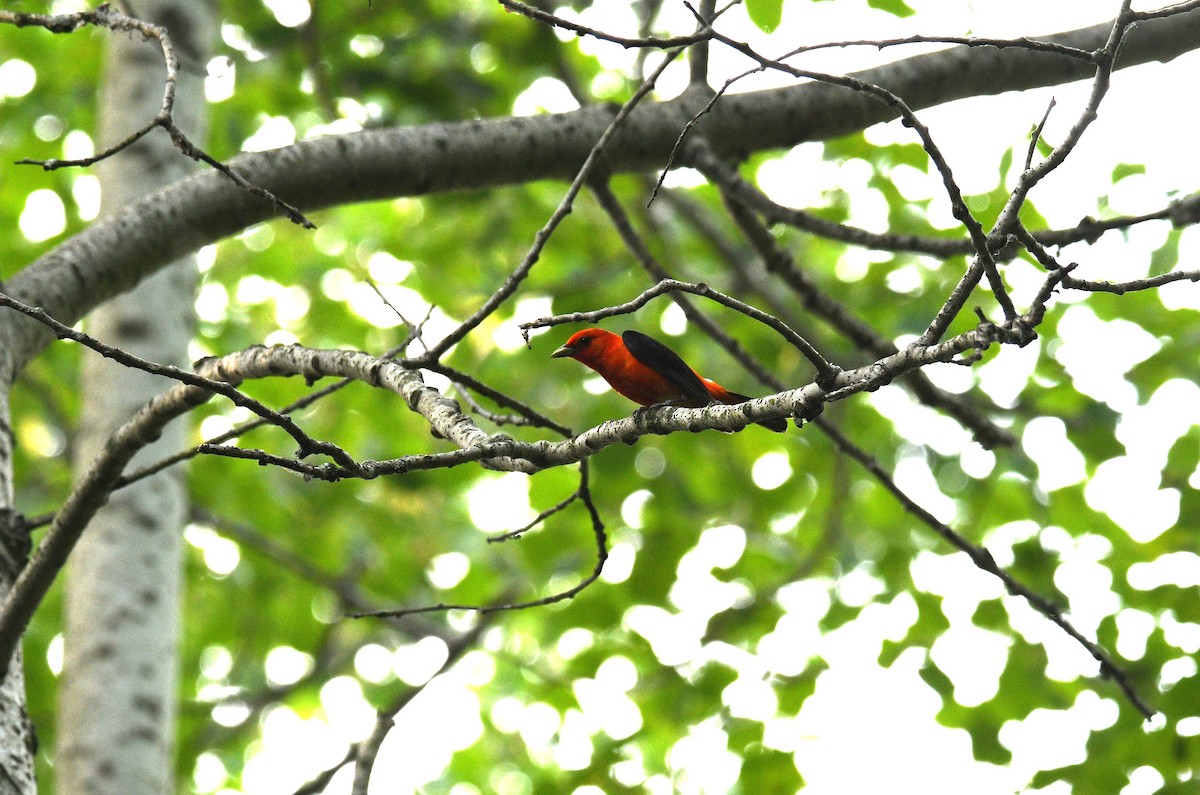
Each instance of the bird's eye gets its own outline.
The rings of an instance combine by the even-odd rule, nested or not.
[[[580,348],[585,347],[591,343],[592,339],[591,337],[584,337],[576,342],[575,347]]]

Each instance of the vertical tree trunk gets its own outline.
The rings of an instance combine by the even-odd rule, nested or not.
[[[8,669],[8,673],[0,685],[0,795],[29,795],[36,791],[33,766],[34,740],[27,713],[21,651],[18,647]],[[13,506],[14,497],[12,477],[13,467],[13,437],[10,420],[8,367],[4,355],[0,354],[0,414],[0,593],[7,593],[29,552],[29,535]]]
[[[164,473],[117,492],[88,528],[73,556],[68,573],[65,624],[65,653],[56,759],[57,790],[63,793],[163,794],[172,791],[180,601],[181,531],[185,515],[185,492],[180,471]],[[191,332],[195,262],[190,258],[177,262],[94,312],[88,319],[89,332],[107,342],[157,362],[185,365]],[[165,66],[157,42],[117,33],[111,36],[101,99],[98,146],[109,146],[155,116],[161,104]],[[166,27],[182,64],[174,120],[200,146],[207,118],[202,83],[214,28],[214,10],[209,3],[189,0],[142,0],[131,10],[141,18]],[[77,472],[84,472],[112,431],[167,383],[97,357],[88,357],[83,372],[84,411],[75,455]],[[98,167],[105,213],[184,175],[193,165],[157,130],[151,137]],[[181,449],[184,430],[177,426],[135,460],[134,467]]]

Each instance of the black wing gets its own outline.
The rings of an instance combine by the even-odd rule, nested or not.
[[[712,398],[704,384],[692,369],[672,350],[660,342],[637,331],[629,330],[622,333],[622,340],[632,356],[643,364],[659,373],[678,388],[688,403],[694,403],[698,406],[705,406],[712,402]]]

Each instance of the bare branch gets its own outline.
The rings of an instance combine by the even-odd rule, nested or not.
[[[591,150],[556,210],[535,236],[535,242],[519,265],[496,292],[470,317],[413,363],[422,366],[439,359],[489,316],[513,294],[528,275],[554,231],[572,210],[574,200],[600,162],[601,155],[609,142],[636,106],[653,88],[658,78],[674,58],[681,54],[682,48],[668,53],[662,64],[642,84],[630,99],[622,105]]]
[[[1189,0],[1186,2],[1182,2],[1160,9],[1138,12],[1130,10],[1129,15],[1131,21],[1142,21],[1154,19],[1160,19],[1184,13],[1200,8],[1200,0]]]
[[[549,327],[571,323],[592,322],[614,316],[632,313],[660,295],[682,292],[703,296],[765,324],[777,332],[813,364],[817,371],[817,380],[821,382],[837,375],[841,370],[826,360],[811,344],[779,319],[745,303],[724,294],[704,284],[693,284],[667,278],[627,303],[592,311],[571,313],[547,317],[520,324],[525,335],[534,328]]]
[[[586,460],[581,460],[581,474],[580,485],[575,495],[584,505],[589,515],[596,545],[597,559],[592,571],[573,587],[538,599],[512,602],[503,599],[492,605],[479,605],[444,603],[415,608],[375,611],[350,615],[355,618],[372,617],[397,618],[428,613],[459,610],[484,614],[521,610],[553,604],[572,599],[596,581],[601,575],[609,553],[605,526],[591,497],[588,465]],[[493,540],[508,540],[502,537]],[[559,510],[558,506],[549,512]]]
[[[648,37],[632,38],[616,36],[563,18],[516,0],[496,0],[508,11],[518,13],[529,18],[573,33],[579,36],[586,36],[618,44],[626,48],[642,48],[669,49],[685,47],[707,39],[709,35],[700,33],[684,36],[665,38]]]
[[[298,455],[302,458],[314,454],[327,454],[341,465],[353,469],[356,463],[340,447],[313,439],[296,425],[290,418],[271,409],[241,392],[232,385],[236,382],[225,379],[215,380],[168,365],[163,365],[143,359],[118,348],[107,345],[52,318],[39,308],[26,305],[0,292],[0,306],[11,308],[51,328],[59,338],[75,341],[123,365],[204,389],[227,398],[236,405],[248,409],[266,421],[283,429],[299,443]]]
[[[841,452],[853,458],[879,481],[904,508],[951,545],[968,555],[976,567],[999,579],[1010,594],[1021,597],[1083,647],[1100,665],[1101,677],[1114,681],[1129,701],[1148,721],[1156,713],[1139,696],[1126,674],[1099,645],[1084,637],[1062,614],[1058,607],[1020,582],[998,565],[992,555],[984,548],[973,544],[949,526],[943,523],[907,495],[883,469],[876,460],[850,441],[835,425],[821,417],[816,421]]]
[[[269,191],[251,183],[195,145],[174,122],[174,102],[180,65],[167,29],[161,26],[123,14],[106,2],[94,10],[54,16],[0,11],[0,23],[12,24],[18,27],[37,26],[54,33],[70,33],[82,27],[94,26],[116,31],[138,32],[145,40],[157,40],[162,50],[166,68],[162,105],[158,113],[151,121],[116,144],[93,156],[72,160],[17,160],[16,164],[37,165],[48,171],[69,167],[85,167],[115,155],[142,139],[153,130],[161,127],[169,136],[178,150],[191,159],[204,162],[223,174],[244,190],[269,202],[293,222],[312,230],[316,226],[295,207],[279,198]]]
[[[904,99],[896,93],[862,78],[846,75],[835,75],[796,68],[782,62],[761,55],[748,45],[715,32],[713,38],[757,62],[760,68],[731,79],[730,83],[756,71],[768,69],[830,85],[851,89],[881,103],[897,114],[905,126],[916,132],[924,149],[941,177],[954,216],[965,227],[974,246],[975,262],[982,274],[986,275],[994,295],[1008,322],[1014,320],[1017,314],[1001,278],[985,232],[966,204],[948,163],[927,126],[922,123]],[[711,102],[701,113],[707,112],[712,106]],[[922,341],[935,341],[937,336]],[[976,275],[972,288],[979,279]]]
[[[1182,281],[1200,282],[1200,271],[1175,271],[1157,276],[1117,283],[1105,281],[1093,281],[1078,279],[1071,277],[1064,277],[1061,283],[1064,288],[1093,292],[1103,292],[1121,295],[1131,292],[1153,289],[1167,284]]]
[[[991,274],[988,264],[990,245],[999,246],[1019,223],[1019,212],[1024,205],[1029,193],[1042,179],[1059,166],[1074,149],[1085,131],[1098,116],[1098,109],[1109,88],[1119,49],[1127,30],[1133,21],[1130,9],[1130,0],[1124,0],[1100,55],[1092,85],[1091,94],[1082,112],[1062,143],[1054,149],[1046,159],[1022,172],[990,234],[989,245],[984,245],[973,263],[920,338],[921,343],[928,344],[940,338],[961,310],[983,273]]]
[[[836,331],[861,349],[876,357],[884,357],[896,352],[896,346],[856,315],[849,308],[822,290],[778,243],[770,232],[741,202],[744,196],[762,196],[761,191],[743,180],[734,168],[722,162],[706,147],[695,143],[693,152],[702,171],[718,188],[732,218],[758,255],[767,272],[783,280],[801,300],[805,311],[821,318]],[[962,397],[945,392],[935,387],[920,371],[911,374],[904,382],[923,403],[946,411],[971,431],[977,440],[986,448],[1012,445],[1016,442],[1010,431],[997,426]]]
[[[365,739],[352,745],[341,760],[322,772],[295,791],[294,795],[316,795],[325,791],[335,775],[342,769],[353,762],[356,766],[352,786],[352,794],[365,795],[374,764],[380,748],[400,712],[433,681],[433,677],[425,684],[407,689],[387,706],[378,711],[376,724],[371,734]],[[483,633],[491,624],[486,618],[480,618],[471,629],[460,637],[447,642],[447,657],[438,674],[448,670],[468,651],[477,645]]]
[[[1041,140],[1043,131],[1051,113],[1056,104],[1056,100],[1052,97],[1041,120],[1036,127],[1031,135],[1024,165],[1025,170],[1028,171],[1031,167],[1034,156],[1037,150],[1037,145]]]
[[[914,35],[900,38],[851,40],[828,42],[798,47],[781,56],[780,61],[802,54],[830,48],[869,47],[881,49],[913,44],[952,44],[970,47],[990,47],[998,49],[1014,48],[1060,55],[1091,63],[1096,61],[1096,54],[1091,51],[1055,42],[1024,37],[1013,39],[1001,39],[985,37],[969,37],[945,35]]]
[[[521,527],[499,535],[492,536],[487,539],[488,544],[510,541],[521,537],[550,517],[564,510],[581,497],[578,490],[555,505],[542,511],[531,521]]]
[[[493,401],[498,405],[517,412],[517,417],[503,417],[477,407],[477,411],[488,420],[500,424],[522,425],[547,428],[567,437],[573,433],[570,428],[550,418],[528,405],[484,383],[467,373],[438,362],[429,364],[425,369],[446,376],[459,388],[471,390]]]
[[[732,168],[727,166],[717,173],[711,164],[719,162],[701,155],[700,147],[689,150],[693,165],[737,201],[761,216],[768,225],[784,224],[820,237],[882,251],[921,253],[942,258],[970,254],[974,249],[970,240],[890,233],[875,233],[850,225],[828,221],[806,211],[777,204]],[[1035,233],[1035,238],[1045,245],[1065,245],[1076,242],[1095,243],[1105,232],[1123,230],[1151,220],[1170,220],[1178,227],[1200,223],[1200,193],[1172,202],[1161,210],[1135,216],[1121,216],[1100,220],[1085,218],[1075,227],[1052,230],[1041,230]],[[1004,241],[994,248],[998,257],[1010,258],[1014,249]]]

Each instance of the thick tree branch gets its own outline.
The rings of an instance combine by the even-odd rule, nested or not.
[[[333,465],[311,466],[287,459],[288,467],[307,476],[333,481],[350,477],[371,478],[478,461],[493,469],[532,472],[543,468],[581,462],[603,448],[617,443],[632,444],[643,435],[711,429],[736,430],[763,419],[817,416],[825,403],[877,388],[906,373],[934,362],[949,361],[966,351],[981,351],[998,342],[1023,344],[1033,338],[1031,326],[1020,317],[1016,323],[999,326],[990,323],[932,346],[912,347],[865,367],[836,374],[822,386],[810,385],[733,406],[719,405],[699,409],[663,408],[602,425],[562,442],[521,442],[502,435],[490,436],[460,411],[456,403],[422,382],[420,375],[398,363],[357,352],[312,350],[296,346],[255,347],[242,352],[199,362],[198,368],[209,381],[239,382],[258,378],[299,375],[312,382],[328,376],[351,377],[397,393],[443,437],[460,448],[452,452],[411,456],[385,461],[363,461],[350,468]],[[204,381],[205,385],[179,384],[154,399],[114,435],[100,457],[64,503],[29,564],[22,572],[0,612],[0,661],[8,661],[26,626],[90,519],[112,491],[135,452],[156,438],[166,423],[212,398],[215,390]],[[597,576],[605,556],[602,530],[597,531],[601,554],[595,573],[581,588]],[[610,314],[632,311],[637,302],[600,312]],[[261,463],[285,463],[262,454]],[[705,295],[709,292],[692,285],[687,291]],[[551,317],[550,324],[566,321]]]
[[[60,508],[50,529],[13,585],[0,612],[0,679],[7,675],[9,662],[32,616],[90,520],[107,500],[118,477],[137,451],[157,439],[166,423],[208,400],[213,393],[197,387],[187,386],[168,391],[150,403],[113,435],[96,463],[76,486]]]
[[[714,34],[714,40],[725,44],[759,63],[759,70],[774,70],[798,78],[814,80],[820,84],[848,89],[879,102],[897,115],[905,126],[915,131],[932,165],[940,176],[949,201],[952,214],[965,228],[972,242],[975,255],[974,261],[987,277],[997,301],[1009,322],[1017,315],[997,268],[995,258],[988,245],[987,234],[966,203],[949,164],[927,126],[915,115],[914,110],[903,97],[885,87],[855,76],[834,75],[796,68],[780,61],[762,56],[745,43],[735,41],[719,34]],[[715,105],[717,96],[708,102],[703,110],[689,121],[684,133],[703,115],[710,112]],[[740,76],[727,81],[721,93],[735,82]]]
[[[1053,149],[1047,158],[1022,172],[986,241],[950,296],[921,337],[920,342],[926,345],[940,339],[967,301],[981,277],[985,275],[994,282],[998,278],[990,248],[1001,248],[1020,222],[1019,213],[1024,206],[1031,190],[1052,171],[1062,164],[1078,143],[1085,131],[1098,116],[1099,107],[1109,88],[1119,51],[1133,21],[1130,9],[1131,0],[1124,0],[1102,48],[1097,51],[1098,59],[1089,100],[1062,143]],[[1012,312],[1006,306],[1005,315],[1008,320],[1012,318]]]
[[[693,153],[702,171],[717,187],[732,218],[760,258],[766,271],[777,276],[798,296],[805,311],[823,319],[831,328],[861,349],[876,357],[885,357],[897,351],[896,346],[859,317],[848,307],[824,291],[793,259],[743,202],[765,196],[754,186],[743,180],[734,168],[722,162],[705,146],[693,146]],[[971,431],[977,440],[986,448],[1011,445],[1016,441],[1011,433],[998,427],[962,397],[936,388],[922,372],[915,372],[904,381],[923,402],[946,411]]]
[[[451,347],[459,342],[513,295],[536,263],[554,231],[571,212],[576,197],[600,163],[602,154],[638,105],[651,91],[664,70],[683,50],[671,51],[660,65],[641,85],[631,98],[618,110],[592,147],[555,211],[535,236],[534,242],[518,266],[495,292],[470,317],[444,338],[430,348],[417,362],[423,364],[439,360]]]
[[[305,211],[361,201],[574,177],[612,116],[607,106],[592,106],[568,114],[498,119],[365,132],[301,142],[281,149],[239,156],[228,164],[251,183],[288,198]],[[178,182],[97,223],[15,275],[6,285],[9,294],[71,324],[101,301],[123,291],[173,259],[275,215],[272,205],[230,184],[222,174],[205,173]],[[895,111],[849,88],[805,83],[794,87],[727,96],[697,126],[721,157],[839,136],[894,117]],[[993,94],[1086,78],[1093,70],[1090,64],[1064,55],[1020,49],[960,47],[908,59],[853,75],[860,81],[886,88],[915,110],[969,96]],[[606,167],[618,173],[662,168],[684,123],[700,106],[691,94],[667,102],[643,105],[633,113],[606,150]],[[1200,45],[1199,9],[1141,23],[1126,35],[1116,66],[1126,67],[1152,60],[1169,60]],[[29,321],[0,317],[0,337],[15,355],[0,378],[11,379],[51,338]],[[1100,25],[1043,39],[1086,51],[1102,47],[1113,25]]]
[[[58,338],[72,340],[122,365],[196,386],[225,397],[236,405],[247,409],[266,421],[283,429],[293,437],[299,445],[298,456],[302,458],[319,453],[327,454],[343,465],[353,468],[355,463],[338,447],[313,439],[285,414],[274,411],[237,390],[231,380],[215,381],[175,367],[152,362],[101,342],[82,332],[77,331],[51,317],[43,309],[25,305],[0,292],[0,307],[7,307],[34,319],[52,329]]]

